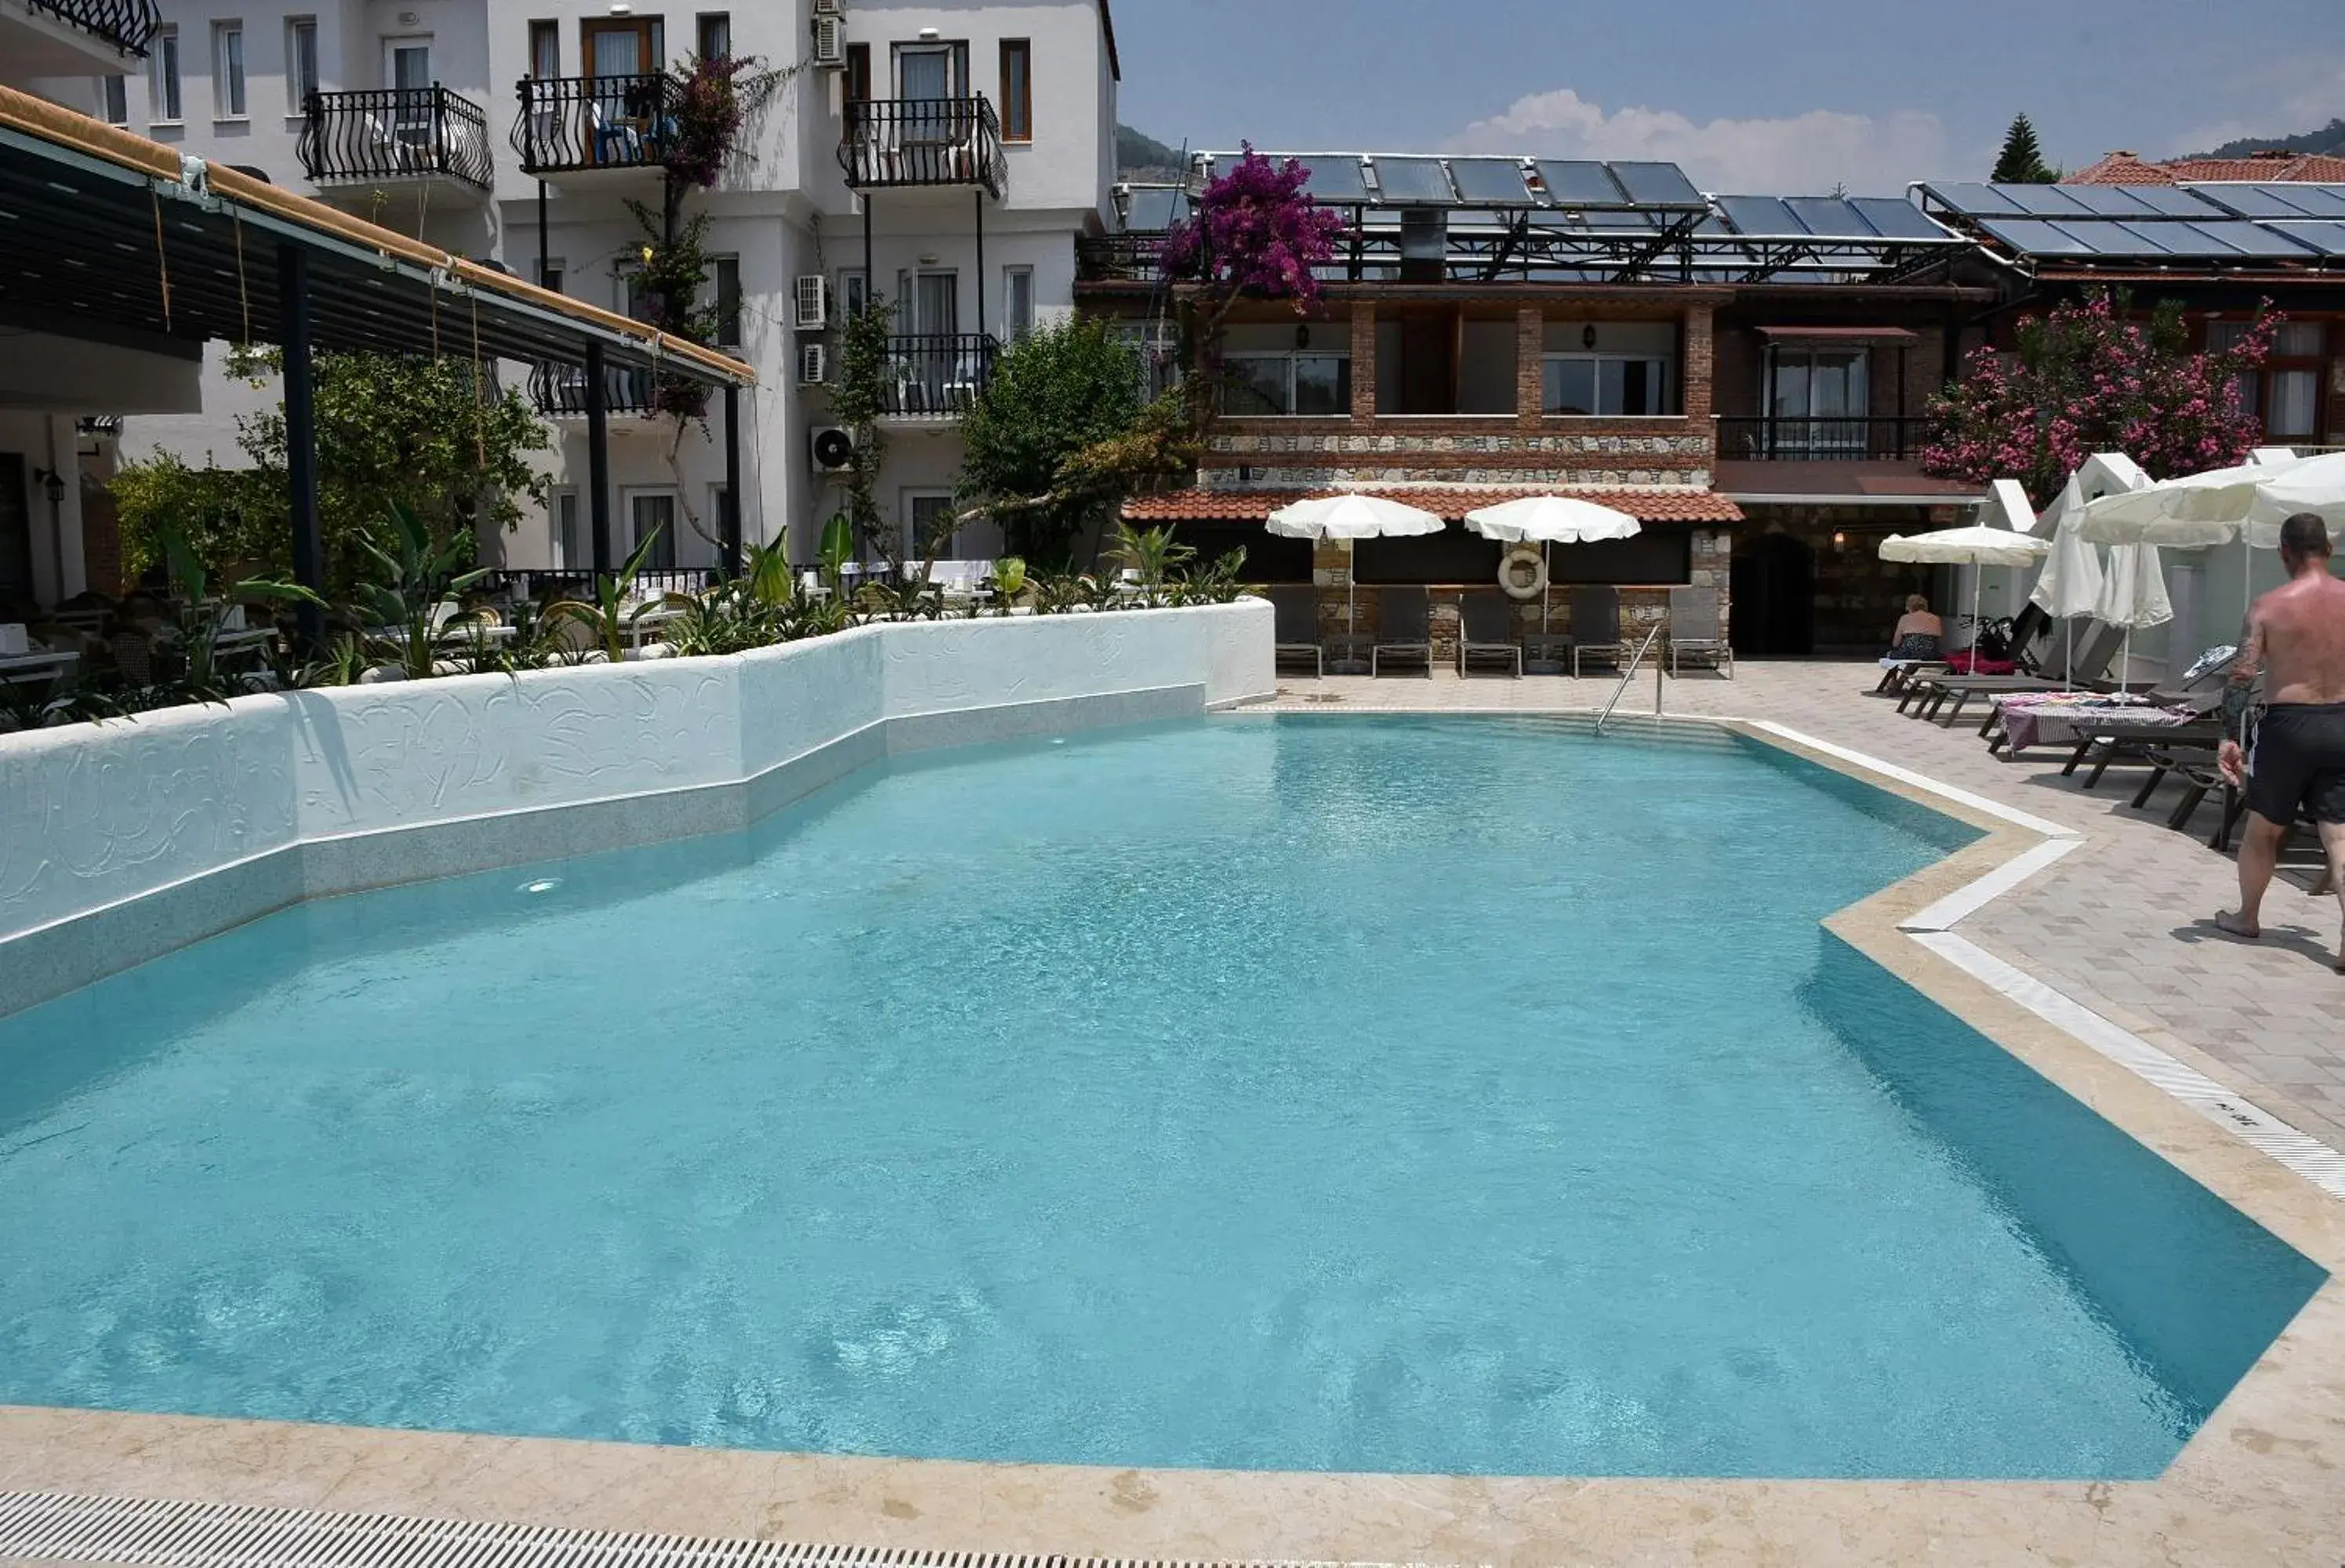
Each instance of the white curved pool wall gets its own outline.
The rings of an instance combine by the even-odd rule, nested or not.
[[[301,692],[161,712],[129,721],[0,735],[0,1015],[32,1004],[300,899],[736,828],[889,754],[1193,714],[1274,693],[1273,609],[1251,599],[1230,606],[874,626],[734,656],[648,662]]]

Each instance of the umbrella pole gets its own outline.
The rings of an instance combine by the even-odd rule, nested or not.
[[[1346,564],[1345,568],[1347,590],[1346,637],[1356,637],[1355,610],[1356,606],[1355,561],[1356,544],[1346,541]]]
[[[1542,581],[1541,630],[1543,637],[1550,632],[1551,571],[1552,545],[1550,541],[1543,544],[1543,551],[1548,571]]]
[[[1981,605],[1984,563],[1974,563],[1974,587],[1973,639],[1970,648],[1970,674],[1979,674],[1978,664],[1981,655],[1980,642],[1983,626],[1981,617]]]

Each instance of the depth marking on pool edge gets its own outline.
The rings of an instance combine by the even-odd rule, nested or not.
[[[159,1568],[1358,1568],[1325,1563],[1153,1561],[897,1547],[848,1547],[743,1538],[702,1537],[255,1506],[26,1492],[0,1492],[0,1556],[73,1562],[150,1564]]]

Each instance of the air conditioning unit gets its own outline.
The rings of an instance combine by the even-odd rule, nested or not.
[[[822,274],[797,276],[795,286],[795,327],[801,331],[820,332],[827,329],[829,323],[829,289],[827,278]]]
[[[852,431],[843,427],[822,427],[812,430],[810,447],[813,468],[819,472],[838,472],[849,468],[855,454],[855,444]]]
[[[811,63],[820,67],[841,67],[846,62],[845,18],[834,9],[826,13],[818,6],[811,20],[812,36]]]
[[[797,379],[801,385],[815,386],[827,383],[830,379],[829,345],[817,341],[799,344],[797,350]]]

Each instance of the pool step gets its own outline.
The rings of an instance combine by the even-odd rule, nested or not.
[[[1054,1555],[805,1544],[742,1538],[727,1539],[137,1499],[13,1492],[0,1494],[0,1560],[30,1559],[51,1563],[139,1564],[160,1568],[1277,1568],[1274,1564],[1149,1563]]]

